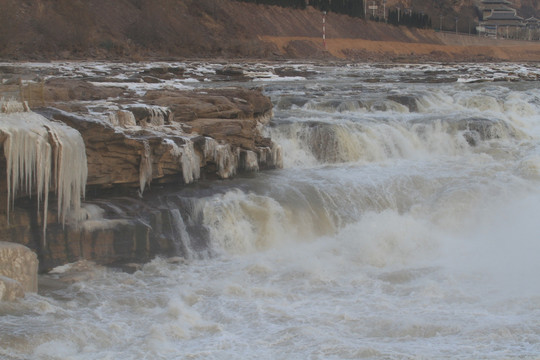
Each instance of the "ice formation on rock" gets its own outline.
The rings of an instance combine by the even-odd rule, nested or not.
[[[151,148],[148,142],[144,140],[144,152],[141,156],[141,160],[139,170],[140,194],[142,194],[146,185],[150,185],[152,178],[152,165]]]
[[[8,216],[18,193],[23,192],[28,195],[37,194],[39,212],[39,203],[43,200],[43,230],[45,234],[47,221],[48,203],[48,194],[52,186],[56,190],[58,206],[58,215],[64,224],[69,210],[75,214],[79,211],[82,197],[84,197],[87,177],[87,165],[85,147],[83,140],[79,132],[61,123],[52,122],[40,115],[29,111],[11,111],[18,108],[14,105],[10,105],[7,112],[0,112],[0,138],[4,138],[3,148],[6,161]]]
[[[217,172],[218,176],[224,179],[229,178],[235,175],[238,165],[239,149],[232,151],[230,144],[220,144],[215,140],[210,138],[206,138],[204,150],[205,158],[209,159],[215,163],[217,167]]]
[[[246,150],[243,157],[242,158],[242,166],[241,166],[244,171],[258,171],[259,169],[258,158],[256,153],[252,151],[248,150]]]
[[[6,100],[3,98],[1,99],[0,100],[0,113],[11,113],[27,111],[29,110],[28,105],[26,102],[21,102],[14,100]]]
[[[272,143],[271,147],[263,147],[259,148],[259,160],[260,164],[263,164],[279,168],[283,168],[283,154],[281,146],[274,143]]]
[[[195,150],[193,146],[193,142],[189,141],[185,144],[181,146],[177,145],[174,141],[169,139],[165,139],[164,142],[172,147],[170,151],[173,156],[178,159],[181,165],[183,178],[185,183],[188,184],[200,178],[200,159]]]
[[[150,127],[150,128],[162,126],[166,124],[170,124],[174,116],[172,112],[169,108],[165,107],[147,105],[139,104],[127,106],[122,111],[130,112],[133,116],[134,125],[137,125],[143,127]]]
[[[136,120],[132,112],[130,111],[123,110],[119,110],[115,112],[110,113],[109,112],[108,119],[111,124],[112,125],[116,127],[116,126],[124,128],[131,126],[136,126]]]

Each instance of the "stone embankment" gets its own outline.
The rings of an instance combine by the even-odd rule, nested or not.
[[[52,153],[50,183],[46,183],[53,199],[55,192],[59,197],[66,184],[57,168],[62,168],[62,156],[70,152],[69,140],[63,139],[44,121],[59,122],[79,132],[84,143],[87,166],[86,200],[121,196],[131,203],[123,213],[113,207],[84,203],[79,207],[73,206],[66,216],[51,200],[48,208],[39,205],[43,198],[31,183],[42,178],[39,169],[24,164],[15,175],[12,164],[25,158],[15,153],[13,144],[24,140],[24,136],[0,123],[0,240],[21,243],[36,252],[40,260],[40,270],[45,271],[59,265],[81,259],[93,260],[104,265],[148,260],[157,254],[180,255],[173,234],[165,234],[165,228],[170,228],[170,216],[155,208],[145,205],[152,197],[153,189],[167,185],[178,188],[201,179],[228,179],[240,173],[281,167],[281,149],[262,134],[262,130],[272,116],[272,102],[260,90],[234,87],[194,89],[166,85],[161,81],[173,81],[182,75],[182,69],[165,67],[142,70],[120,85],[117,78],[108,77],[83,79],[49,76],[41,81],[37,74],[20,74],[20,68],[13,67],[13,78],[19,77],[19,92],[31,110],[41,116],[40,125],[45,128]],[[8,79],[3,81],[5,85],[18,82]],[[0,112],[0,118],[11,116]],[[14,204],[7,204],[10,195]],[[32,133],[32,124],[26,128]],[[5,67],[4,74],[11,68]]]

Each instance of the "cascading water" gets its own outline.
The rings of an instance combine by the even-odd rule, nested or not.
[[[223,181],[204,182],[160,195],[156,202],[167,217],[186,261],[157,258],[132,275],[84,263],[68,265],[42,277],[41,294],[28,296],[16,304],[0,304],[0,355],[8,359],[186,358],[379,359],[536,359],[540,353],[540,286],[537,280],[540,231],[537,218],[540,205],[540,92],[536,82],[527,81],[538,68],[504,65],[429,65],[290,66],[310,74],[304,79],[276,79],[262,84],[276,106],[268,133],[283,152],[284,169]],[[205,152],[223,172],[238,156],[208,140]],[[504,75],[511,81],[491,81]]]

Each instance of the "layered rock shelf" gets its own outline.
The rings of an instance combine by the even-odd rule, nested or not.
[[[177,255],[175,240],[163,234],[163,216],[141,206],[145,196],[151,196],[153,186],[183,186],[201,179],[227,179],[243,172],[251,172],[282,167],[281,149],[262,133],[272,115],[272,102],[258,88],[234,87],[208,88],[191,88],[174,81],[183,76],[184,71],[177,67],[148,67],[124,78],[122,74],[85,77],[55,76],[53,69],[47,69],[45,74],[23,72],[16,66],[3,68],[4,74],[13,73],[1,82],[0,93],[4,98],[0,121],[0,241],[16,242],[27,246],[39,255],[41,272],[68,262],[85,259],[107,264],[146,260],[159,253]],[[58,154],[72,152],[67,145],[62,147],[62,139],[56,139],[52,128],[59,123],[79,133],[84,143],[87,176],[80,198],[89,197],[125,196],[137,205],[138,214],[111,214],[98,205],[78,204],[72,197],[67,207],[50,200],[50,206],[40,207],[39,203],[49,201],[42,193],[51,192],[51,199],[63,195],[59,189],[70,172],[78,172],[80,167],[64,162]],[[45,151],[39,163],[30,158],[26,160],[11,151],[11,143],[24,141],[24,135],[16,140],[6,125],[15,112],[18,119],[39,118],[45,137],[40,140]],[[32,186],[37,174],[49,174],[51,180]],[[21,175],[13,176],[14,155],[19,162]],[[16,101],[6,100],[14,83]],[[57,172],[67,168],[67,174]],[[32,125],[25,125],[31,133]]]

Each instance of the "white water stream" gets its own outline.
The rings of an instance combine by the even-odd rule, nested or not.
[[[190,242],[183,241],[190,255],[184,262],[155,259],[132,274],[83,263],[62,267],[52,274],[42,276],[40,293],[15,303],[0,303],[0,357],[9,359],[540,359],[540,133],[540,89],[537,81],[523,81],[539,69],[507,65],[445,66],[441,65],[321,67],[301,65],[315,72],[307,78],[259,80],[276,106],[269,135],[283,147],[284,169],[210,184],[215,192],[180,191],[175,196],[191,196],[192,210],[208,231],[210,248],[197,255]],[[178,237],[195,239],[182,219],[176,209]]]

